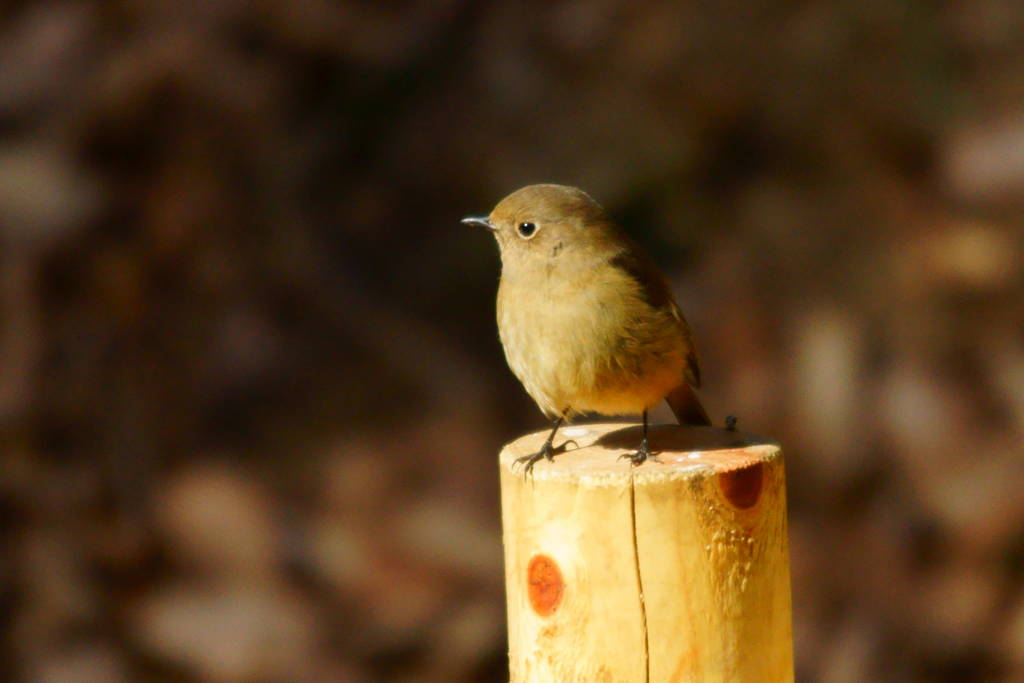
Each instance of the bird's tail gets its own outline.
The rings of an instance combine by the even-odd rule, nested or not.
[[[674,389],[666,396],[666,400],[680,424],[689,425],[711,425],[711,422],[699,399],[691,386],[684,382]]]

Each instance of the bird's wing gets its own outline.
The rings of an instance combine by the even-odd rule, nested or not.
[[[701,382],[700,370],[691,331],[666,282],[651,259],[635,244],[629,243],[626,248],[616,254],[609,262],[614,266],[630,274],[640,286],[645,302],[654,309],[667,312],[677,321],[682,343],[686,351],[686,367],[685,372],[687,383],[699,389]]]

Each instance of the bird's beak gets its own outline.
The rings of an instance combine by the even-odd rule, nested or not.
[[[496,230],[495,226],[492,224],[487,216],[472,216],[461,219],[461,223],[465,225],[472,226],[483,227],[492,231]]]

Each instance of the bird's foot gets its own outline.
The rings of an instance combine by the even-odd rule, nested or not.
[[[646,438],[641,441],[640,447],[636,452],[623,454],[620,458],[629,459],[633,466],[639,466],[649,459],[655,462],[660,462],[657,458],[655,452],[650,449],[647,439]]]
[[[573,440],[567,440],[558,446],[554,446],[550,441],[545,442],[539,451],[533,454],[516,458],[511,465],[514,471],[518,465],[524,466],[524,475],[531,475],[535,464],[542,459],[553,461],[554,456],[566,452],[568,444],[572,444],[574,448],[578,448],[578,444]]]

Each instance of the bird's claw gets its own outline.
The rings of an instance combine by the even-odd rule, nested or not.
[[[567,445],[571,443],[575,448],[579,448],[578,444],[573,440],[568,440],[557,446],[553,446],[552,442],[545,442],[539,451],[530,455],[520,457],[515,459],[511,465],[512,471],[516,470],[517,465],[523,465],[524,475],[531,476],[535,464],[542,459],[553,461],[555,455],[565,452]]]
[[[639,466],[649,459],[655,462],[661,462],[656,458],[656,453],[651,450],[646,439],[641,442],[640,448],[636,452],[630,453],[625,453],[620,456],[620,459],[629,459],[633,466]]]

